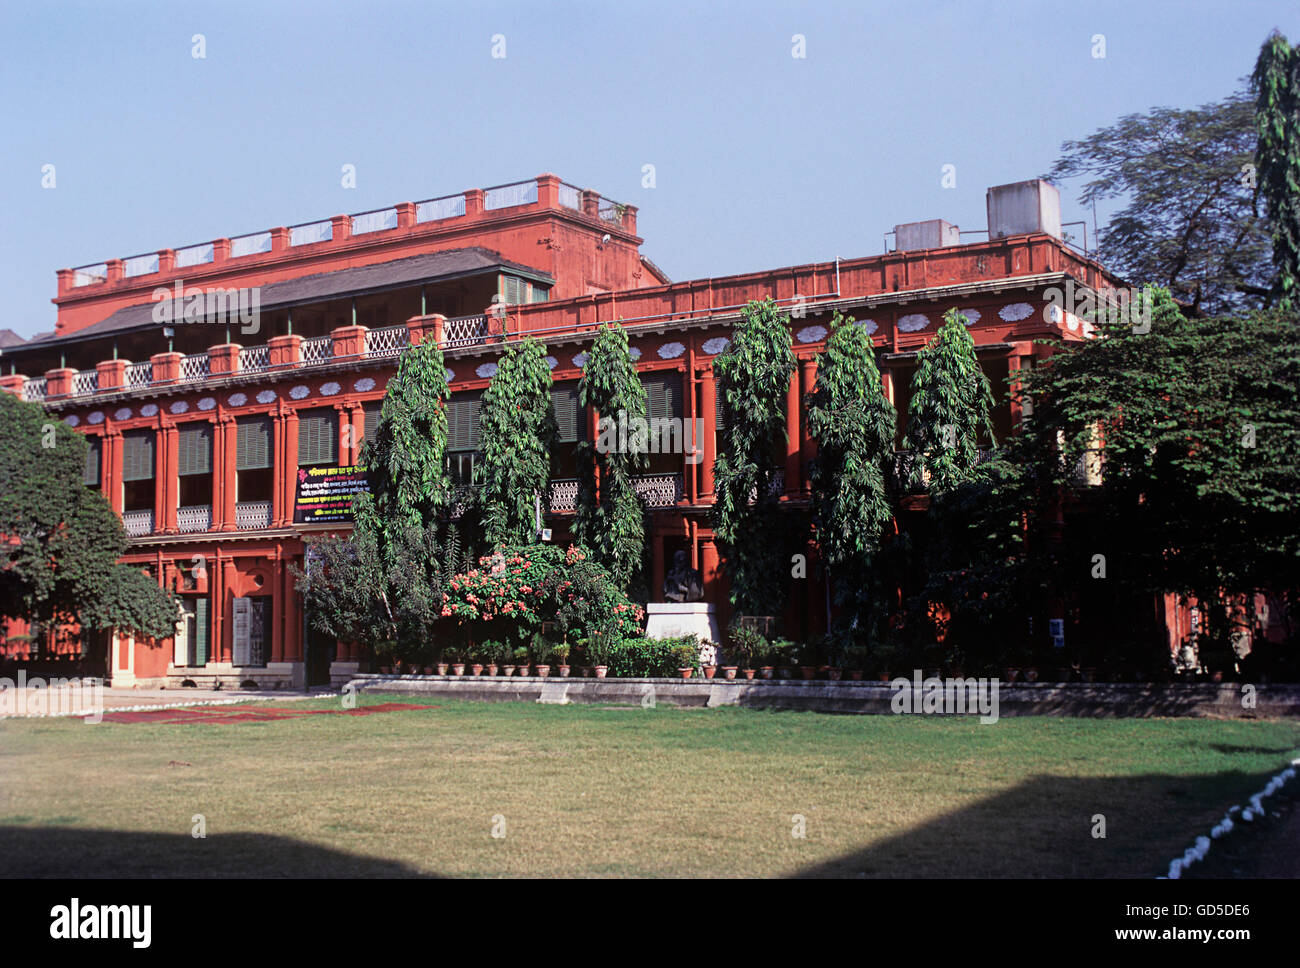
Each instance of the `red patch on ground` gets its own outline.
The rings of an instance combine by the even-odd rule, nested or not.
[[[338,715],[363,716],[378,713],[441,708],[435,705],[421,705],[401,703],[384,703],[347,710],[303,710],[272,708],[238,710],[214,707],[192,707],[158,710],[106,712],[102,720],[109,722],[162,724],[215,724],[222,725],[246,722],[265,722],[319,715]]]

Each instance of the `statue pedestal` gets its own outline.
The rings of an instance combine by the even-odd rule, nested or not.
[[[719,643],[721,639],[715,604],[704,602],[670,603],[651,602],[646,605],[647,618],[646,637],[654,639],[669,638],[695,634],[702,643]]]

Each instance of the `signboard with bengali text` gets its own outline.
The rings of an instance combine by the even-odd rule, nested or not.
[[[299,468],[293,520],[295,524],[349,522],[353,520],[352,499],[356,493],[369,491],[365,467],[358,465],[335,467],[313,467]]]

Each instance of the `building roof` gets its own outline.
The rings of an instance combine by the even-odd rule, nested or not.
[[[479,247],[470,247],[423,254],[386,262],[316,274],[260,286],[260,310],[290,307],[342,297],[383,291],[410,285],[506,271],[537,281],[553,283],[555,279],[546,272],[506,260],[499,252]],[[23,346],[76,342],[157,326],[153,318],[156,301],[151,301],[121,308],[102,320],[63,336],[37,337]]]
[[[5,348],[24,345],[28,341],[13,331],[13,330],[7,329],[0,329],[0,348]]]

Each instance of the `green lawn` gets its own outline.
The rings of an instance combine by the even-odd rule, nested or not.
[[[1300,745],[1300,727],[1291,722],[1010,718],[986,727],[974,719],[829,715],[730,708],[691,710],[462,702],[436,698],[438,709],[228,725],[87,724],[70,720],[0,721],[0,875],[100,874],[564,876],[1152,876],[1287,763]],[[207,839],[189,836],[194,814],[206,817]],[[337,701],[284,703],[284,708],[337,708]],[[1106,816],[1107,838],[1090,836],[1096,813]],[[791,836],[796,813],[806,818],[806,838]],[[419,699],[366,695],[362,704]],[[505,817],[505,838],[491,836],[496,815]]]

